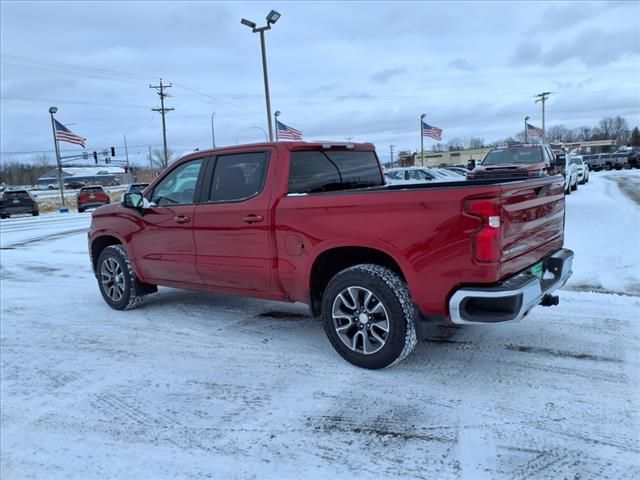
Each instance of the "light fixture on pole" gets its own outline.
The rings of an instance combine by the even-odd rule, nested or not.
[[[263,70],[265,93],[267,113],[269,134],[269,141],[273,141],[273,130],[271,114],[271,109],[267,66],[266,49],[264,36],[264,32],[271,29],[271,25],[276,23],[282,14],[272,9],[266,17],[267,25],[261,27],[257,27],[256,23],[246,19],[241,19],[241,24],[251,28],[254,33],[259,33],[260,37],[262,57]]]
[[[420,117],[420,129],[421,149],[421,165],[424,166],[424,143],[423,128],[423,124],[424,124],[423,120],[426,116],[427,115],[423,113]]]
[[[58,180],[61,198],[62,206],[65,207],[64,190],[64,185],[62,177],[62,167],[60,155],[59,145],[57,137],[54,115],[58,111],[57,107],[53,106],[49,108],[51,120],[54,141],[58,175]]]
[[[211,125],[212,143],[212,148],[214,148],[216,147],[215,140],[214,123],[214,119],[215,113],[214,111],[211,115]]]
[[[268,138],[267,133],[264,128],[257,126],[248,127],[251,129],[258,129],[262,131],[265,137],[265,141],[269,141]]]
[[[281,113],[280,111],[276,111],[274,115],[275,119],[275,136],[276,142],[279,140],[278,135],[278,115],[279,117]]]
[[[526,116],[524,120],[524,143],[528,143],[528,120],[531,118],[528,116]]]

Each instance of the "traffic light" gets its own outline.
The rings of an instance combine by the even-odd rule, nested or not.
[[[116,156],[115,151],[115,147],[112,146],[111,149],[111,157],[115,157]]]
[[[96,166],[98,163],[98,156],[96,151],[93,152],[93,156]]]

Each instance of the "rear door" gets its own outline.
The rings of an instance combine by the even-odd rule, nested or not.
[[[211,181],[204,188],[205,202],[196,207],[193,225],[197,259],[197,271],[206,284],[218,287],[242,290],[269,291],[271,284],[273,249],[270,226],[272,222],[269,206],[271,202],[270,189],[266,185],[267,171],[276,167],[269,159],[275,151],[268,149],[258,151],[218,155],[215,159]]]
[[[182,163],[172,169],[146,196],[155,205],[146,209],[140,219],[141,229],[133,234],[130,242],[138,265],[146,279],[151,280],[198,284],[202,283],[196,269],[195,260],[195,247],[193,235],[193,217],[200,192],[207,159],[199,158]]]

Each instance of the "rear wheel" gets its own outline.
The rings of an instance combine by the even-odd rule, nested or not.
[[[78,207],[78,212],[80,213],[84,213],[85,209],[81,207]]]
[[[416,343],[416,334],[414,321],[416,309],[410,297],[407,286],[398,275],[389,269],[378,265],[368,264],[361,264],[346,269],[335,275],[326,288],[322,302],[322,315],[325,331],[332,345],[343,358],[357,366],[370,369],[380,369],[396,364],[405,358],[413,349]]]
[[[105,248],[101,253],[98,260],[96,268],[100,292],[108,305],[112,308],[118,310],[125,310],[135,308],[143,302],[144,296],[136,294],[135,286],[137,281],[131,265],[125,250],[122,245],[113,245]]]

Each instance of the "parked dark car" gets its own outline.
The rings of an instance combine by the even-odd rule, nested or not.
[[[88,186],[81,188],[81,189],[77,196],[77,202],[78,212],[83,213],[88,208],[94,208],[111,203],[110,202],[110,198],[101,185],[94,185],[92,186]]]
[[[74,181],[65,182],[65,188],[72,189],[79,189],[85,186],[85,183],[81,181],[77,180],[72,180]]]
[[[34,196],[27,190],[11,190],[3,192],[0,198],[0,218],[7,218],[12,215],[21,214],[30,214],[34,216],[39,216],[39,208]]]

